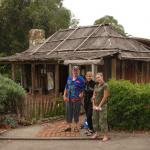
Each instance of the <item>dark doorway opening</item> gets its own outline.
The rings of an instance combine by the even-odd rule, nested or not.
[[[69,67],[64,65],[60,65],[59,70],[59,80],[60,78],[59,83],[60,87],[59,88],[59,92],[62,93],[63,93],[66,83],[69,73]]]

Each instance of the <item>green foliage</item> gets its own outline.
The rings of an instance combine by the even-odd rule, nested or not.
[[[17,109],[21,111],[23,102],[24,102],[25,94],[25,92],[23,88],[17,84],[12,80],[2,76],[1,74],[0,77],[0,84],[1,82],[0,87],[0,112],[2,113],[6,113],[10,112],[15,113],[17,112]]]
[[[109,83],[111,95],[108,102],[108,118],[109,124],[112,129],[119,129],[138,130],[143,129],[145,130],[150,129],[150,118],[149,120],[150,112],[150,84],[134,84],[128,81],[120,80],[121,81],[111,80],[110,79]]]
[[[9,116],[5,116],[4,120],[2,122],[3,126],[7,126],[8,125],[12,128],[16,128],[17,126],[17,122],[16,122],[14,118],[13,120],[13,118]]]
[[[62,6],[62,0],[9,0],[5,0],[0,8],[0,52],[4,52],[8,54],[6,55],[11,55],[17,52],[25,51],[28,47],[28,33],[30,29],[35,28],[40,28],[45,30],[46,34],[46,36],[49,36],[61,28],[68,28],[70,24],[71,20],[71,15],[70,11]]]
[[[107,15],[99,19],[97,19],[94,23],[94,25],[101,24],[108,24],[112,25],[113,29],[117,31],[119,33],[123,35],[125,35],[125,32],[123,26],[119,24],[117,20],[112,16]]]
[[[24,49],[25,48],[27,48],[27,44],[26,40],[27,38],[26,34],[26,30],[23,26],[24,22],[22,19],[22,11],[26,6],[24,2],[23,4],[23,0],[16,0],[8,1],[10,0],[5,0],[3,3],[2,7],[0,7],[0,44],[0,51],[2,51],[10,55],[11,54],[15,51],[19,51],[18,52]]]
[[[10,64],[4,64],[0,65],[0,73],[4,76],[10,78],[11,78],[11,68]]]

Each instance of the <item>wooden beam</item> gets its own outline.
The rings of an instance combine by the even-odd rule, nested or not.
[[[142,62],[142,68],[141,72],[142,70],[141,75],[141,83],[144,83],[145,79],[143,78],[145,77],[144,74],[144,62]]]
[[[147,76],[146,74],[147,78],[147,81],[145,82],[150,83],[150,62],[147,62]]]
[[[70,64],[79,65],[85,65],[98,64],[102,64],[103,62],[103,60],[101,59],[97,59],[99,60],[65,60],[64,63],[66,65]]]
[[[125,61],[122,60],[122,68],[121,66],[122,70],[122,74],[121,79],[125,79]]]
[[[71,77],[72,73],[72,66],[73,65],[69,64],[69,74]]]
[[[116,79],[116,75],[117,67],[117,61],[114,57],[112,60],[111,70],[112,68],[111,72],[112,78],[115,79]]]
[[[55,67],[55,94],[58,95],[59,93],[59,64],[56,64]]]
[[[14,80],[15,82],[16,78],[16,64],[12,64],[11,68],[12,70],[12,80]]]
[[[32,61],[22,61],[18,60],[20,61],[8,62],[9,61],[4,62],[1,62],[0,60],[0,64],[11,64],[9,65],[14,64],[18,64],[16,65],[21,64],[32,64],[33,63],[38,65],[39,64],[46,64],[44,63],[54,65],[58,63],[58,60],[47,60],[43,61],[45,60],[41,61],[43,60],[35,61],[30,60]]]
[[[97,73],[97,65],[93,64],[91,65],[93,78],[94,80]]]
[[[21,70],[21,85],[25,88],[27,88],[27,80],[26,75],[25,64],[20,64]]]
[[[114,52],[115,53],[119,51],[115,49],[111,50],[113,49],[101,49],[97,48],[95,49],[87,49],[89,50],[84,49],[80,49],[76,52],[81,53],[85,53],[89,52],[90,53],[103,52]],[[72,53],[73,49],[61,49],[56,51],[59,53],[66,53],[70,51],[71,51]],[[39,52],[37,53],[41,53],[43,52]]]
[[[95,75],[95,65],[93,63],[91,67],[92,69],[92,74],[94,78]]]
[[[136,60],[135,65],[135,83],[138,83],[138,64]]]
[[[21,69],[21,84],[24,88],[24,65],[20,65]]]
[[[32,86],[32,93],[34,96],[35,86],[35,64],[31,64],[31,72]]]
[[[111,78],[111,66],[108,61],[108,59],[105,59],[104,61],[104,65],[102,66],[103,65],[99,66],[101,71],[99,72],[102,72],[104,77],[104,80],[107,81],[108,81],[109,78]],[[108,66],[109,66],[109,67],[108,68]],[[110,73],[110,74],[109,75],[109,73]]]

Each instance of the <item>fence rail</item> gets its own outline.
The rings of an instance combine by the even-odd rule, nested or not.
[[[57,97],[53,95],[33,95],[27,94],[26,98],[25,99],[24,110],[24,114],[27,119],[37,119],[41,118],[50,117],[56,115],[60,115],[64,114],[64,103],[62,97]]]

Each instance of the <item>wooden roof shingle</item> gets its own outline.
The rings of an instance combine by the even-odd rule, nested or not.
[[[91,60],[100,59],[107,56],[112,56],[116,54],[118,54],[118,58],[121,59],[132,59],[146,61],[150,61],[150,48],[135,39],[124,36],[114,31],[110,25],[99,25],[97,26],[78,27],[74,29],[70,29],[60,30],[55,33],[50,37],[46,39],[43,43],[31,49],[29,49],[21,53],[12,56],[1,58],[0,59],[1,62],[5,61],[6,62],[13,62],[13,61],[17,62],[22,61],[20,62],[27,61],[43,61],[60,60],[64,61],[69,60],[81,60],[79,59],[86,60]]]

